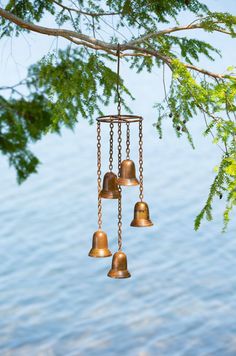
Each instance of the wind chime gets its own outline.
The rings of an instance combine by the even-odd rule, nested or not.
[[[143,117],[134,115],[121,115],[121,99],[119,86],[120,80],[120,49],[118,44],[117,57],[117,98],[118,104],[117,108],[118,114],[114,115],[100,116],[97,120],[97,175],[98,197],[98,229],[93,236],[92,247],[89,253],[89,257],[110,257],[112,254],[108,247],[108,243],[107,234],[102,229],[102,199],[118,199],[118,250],[113,256],[111,268],[107,275],[112,278],[128,278],[131,276],[127,266],[127,259],[126,255],[122,250],[122,191],[121,186],[135,186],[139,185],[139,201],[135,204],[134,211],[134,217],[130,225],[134,227],[146,227],[154,225],[150,219],[148,204],[143,201],[143,131],[142,129]],[[110,133],[109,164],[109,171],[104,175],[103,182],[101,186],[101,123],[109,124]],[[138,124],[139,128],[139,182],[136,176],[135,164],[130,158],[130,124]],[[117,144],[118,160],[118,175],[113,172],[113,148],[114,124],[117,124],[118,146]],[[122,161],[122,125],[126,125],[126,159]]]

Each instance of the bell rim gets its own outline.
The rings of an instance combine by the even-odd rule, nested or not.
[[[91,249],[88,254],[89,257],[96,258],[103,258],[110,257],[112,256],[112,252],[107,248],[105,249],[101,249],[91,248]],[[105,254],[104,255],[100,255],[96,254],[97,252],[101,251],[99,252],[104,251],[105,251]]]
[[[104,191],[102,190],[99,194],[99,198],[110,199],[119,199],[121,196],[120,192],[118,191],[120,190],[114,191],[112,192],[114,193]]]
[[[118,271],[114,269],[110,269],[110,270],[107,274],[108,277],[115,279],[119,279],[130,278],[131,276],[130,271],[129,273],[128,269],[122,271]]]
[[[118,185],[127,186],[136,186],[140,184],[137,178],[124,178],[118,177],[117,181],[118,183]]]
[[[154,225],[152,221],[149,219],[150,220],[144,219],[133,219],[131,223],[130,224],[131,227],[150,227]],[[141,225],[140,223],[141,221]],[[140,224],[137,224],[138,223]]]

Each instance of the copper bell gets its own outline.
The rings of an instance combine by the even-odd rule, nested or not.
[[[127,267],[127,258],[124,252],[121,251],[117,251],[113,256],[112,262],[112,266],[110,270],[107,275],[112,278],[122,279],[123,278],[127,278],[131,277],[131,275],[128,270]]]
[[[91,257],[99,258],[100,257],[108,257],[112,255],[111,251],[108,248],[108,244],[107,235],[104,231],[100,230],[98,230],[93,234],[93,238],[92,247],[88,255]]]
[[[150,221],[149,210],[147,203],[143,202],[138,202],[135,204],[134,211],[134,218],[131,223],[130,225],[134,227],[145,227],[152,226],[153,224],[151,220]]]
[[[135,166],[134,162],[132,160],[128,159],[122,161],[120,169],[120,175],[118,178],[118,183],[119,185],[128,186],[135,186],[139,184],[139,182],[136,177]]]
[[[103,182],[103,188],[100,193],[99,196],[100,198],[113,199],[119,199],[120,197],[120,192],[118,188],[117,177],[113,172],[108,172],[104,175]]]

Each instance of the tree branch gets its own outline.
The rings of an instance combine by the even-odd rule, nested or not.
[[[129,42],[129,44],[133,45],[137,45],[142,43],[150,39],[175,32],[187,30],[198,29],[205,29],[202,23],[198,24],[193,24],[181,26],[177,26],[169,28],[155,32],[149,33],[140,37],[140,38],[134,40]],[[230,32],[220,27],[217,27],[212,31],[224,33],[225,34],[232,35],[232,32]],[[221,22],[216,22],[219,23],[223,23]]]
[[[28,30],[31,31],[43,34],[50,36],[55,36],[67,38],[67,39],[71,37],[74,38],[78,38],[78,39],[103,48],[109,47],[110,49],[117,50],[117,45],[108,44],[105,42],[96,39],[87,35],[82,34],[75,31],[64,29],[58,29],[45,27],[33,24],[25,21],[10,12],[7,11],[0,7],[0,16],[14,23],[20,27]]]
[[[64,29],[58,29],[45,27],[33,24],[25,21],[20,18],[12,13],[5,10],[0,7],[0,16],[14,23],[20,27],[34,32],[44,34],[50,36],[62,37],[78,45],[82,45],[90,48],[96,50],[102,50],[113,55],[117,56],[117,44],[108,43],[78,32],[70,30]],[[152,56],[156,57],[160,59],[164,62],[171,68],[172,58],[162,54],[156,50],[147,49],[142,47],[136,46],[145,40],[154,36],[166,34],[173,32],[191,28],[202,28],[195,24],[190,26],[181,26],[175,27],[160,31],[154,34],[150,34],[143,36],[139,39],[120,44],[120,48],[121,52],[132,50],[134,54],[130,53],[120,53],[123,57],[132,55],[137,56]],[[186,68],[190,69],[209,76],[215,78],[222,79],[227,78],[236,79],[236,77],[214,73],[209,71],[187,63],[183,63]]]

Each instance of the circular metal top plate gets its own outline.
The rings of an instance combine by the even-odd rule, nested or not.
[[[140,116],[134,115],[107,115],[105,116],[101,116],[96,119],[97,121],[107,123],[112,123],[110,122],[117,123],[131,123],[140,122],[144,119]]]

